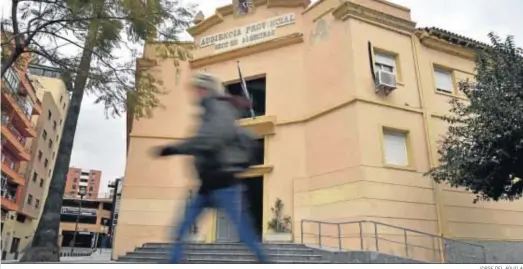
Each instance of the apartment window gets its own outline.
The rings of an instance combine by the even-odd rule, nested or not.
[[[452,93],[453,91],[453,83],[452,76],[451,72],[442,69],[436,68],[434,70],[434,74],[436,86],[436,90],[442,92],[448,93]]]
[[[63,94],[60,98],[60,104],[63,100]]]
[[[37,199],[35,201],[35,207],[37,210],[40,206],[40,201],[41,200]]]
[[[52,155],[52,159],[56,158],[55,157],[55,152],[53,151]]]
[[[63,107],[64,110],[66,108],[66,104],[64,102]]]
[[[48,145],[49,149],[51,149],[53,145],[53,141],[50,139],[49,138]]]
[[[76,190],[76,185],[74,183],[72,186],[72,190]]]
[[[48,161],[47,157],[44,161],[44,166],[46,169],[48,165]]]
[[[52,117],[52,114],[50,110],[48,112],[48,119],[49,121]]]
[[[33,174],[32,181],[35,182],[36,182],[38,175],[36,172],[33,172]]]
[[[380,52],[376,52],[375,55],[375,70],[381,70],[386,71],[392,73],[396,73],[396,58],[394,55]]]
[[[404,166],[408,166],[407,138],[407,133],[399,131],[388,130],[384,130],[383,135],[384,151],[384,155],[385,163],[389,165]]]
[[[39,151],[38,154],[38,160],[41,161],[43,153],[41,152],[43,151]]]
[[[53,124],[53,130],[56,130],[57,126],[57,123],[54,119]]]
[[[77,182],[78,180],[78,178],[74,178],[73,182]]]
[[[94,190],[93,187],[89,187],[89,191],[93,192],[92,191]]]
[[[51,177],[52,173],[52,169],[49,169],[48,176]]]
[[[33,204],[32,203],[33,197],[30,193],[28,196],[27,203],[29,205]]]
[[[44,179],[42,178],[41,177],[39,186],[42,187],[43,187],[44,183]]]
[[[42,135],[42,137],[45,141],[47,138],[47,134],[46,130],[43,130]]]

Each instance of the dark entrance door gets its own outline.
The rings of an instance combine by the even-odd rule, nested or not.
[[[250,214],[253,225],[259,241],[261,238],[263,223],[263,177],[252,177],[254,178],[243,179],[243,189],[240,202],[240,210],[244,213]],[[239,237],[237,231],[237,229],[227,216],[222,210],[218,210],[217,213],[216,238],[216,242],[239,242]]]

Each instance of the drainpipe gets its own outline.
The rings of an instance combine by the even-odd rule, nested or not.
[[[418,48],[418,44],[416,39],[418,38],[416,34],[413,34],[411,38],[411,42],[413,50],[413,55],[415,66],[416,75],[417,79],[418,89],[423,116],[423,121],[425,132],[425,137],[427,149],[429,155],[429,159],[428,157],[430,168],[435,167],[435,158],[434,153],[432,148],[432,144],[430,124],[431,117],[428,111],[423,93],[422,83],[421,78],[421,73],[419,59],[419,55],[420,51]],[[445,264],[446,256],[445,249],[445,245],[442,237],[444,237],[446,233],[446,229],[444,224],[443,213],[443,208],[438,184],[435,183],[434,180],[430,179],[433,189],[433,194],[435,202],[438,226],[440,238],[439,239],[439,245],[441,262]]]

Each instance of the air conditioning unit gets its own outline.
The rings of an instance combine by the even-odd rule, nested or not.
[[[396,78],[395,74],[387,71],[382,70],[378,70],[375,75],[375,79],[376,93],[379,94],[389,95],[391,92],[397,88],[396,82]]]

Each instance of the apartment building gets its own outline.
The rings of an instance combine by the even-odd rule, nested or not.
[[[41,102],[43,115],[32,117],[32,123],[35,128],[37,135],[28,142],[30,145],[29,150],[31,157],[31,161],[24,164],[22,168],[24,171],[25,187],[22,193],[23,200],[20,205],[17,215],[16,222],[13,222],[13,233],[19,235],[21,239],[18,248],[18,252],[22,251],[31,241],[39,221],[47,194],[58,151],[69,100],[69,94],[68,89],[64,82],[60,79],[60,70],[55,68],[44,66],[30,64],[28,68],[28,76],[34,85],[36,98]],[[15,251],[12,255],[14,259]],[[8,253],[7,258],[10,258]]]
[[[42,102],[36,97],[34,85],[27,73],[27,67],[29,56],[24,55],[17,63],[8,69],[1,81],[2,104],[1,109],[1,147],[2,152],[1,183],[1,233],[2,259],[12,256],[16,256],[22,241],[30,235],[16,233],[15,224],[20,221],[24,221],[26,217],[33,218],[36,217],[23,211],[23,207],[26,200],[24,194],[28,188],[27,181],[24,177],[25,166],[33,160],[30,152],[31,138],[37,137],[37,131],[31,117],[42,114]]]
[[[80,168],[70,167],[67,176],[67,180],[65,189],[64,196],[69,198],[80,197],[80,188],[85,188],[83,195],[88,199],[93,199],[98,198],[99,191],[102,171],[96,170],[83,170]]]
[[[31,181],[30,185],[35,187],[34,193],[28,191],[27,195],[31,194],[35,197],[42,198],[39,200],[44,201],[47,196],[48,188],[52,177],[55,164],[62,135],[69,102],[69,95],[71,90],[71,85],[61,79],[61,73],[60,69],[46,66],[31,64],[29,70],[31,77],[35,82],[38,97],[44,105],[44,114],[34,120],[36,124],[38,133],[38,137],[34,139],[31,150],[34,157],[33,163],[31,167],[27,169],[28,177]]]
[[[348,250],[378,251],[419,260],[438,261],[443,257],[466,259],[466,244],[430,236],[438,235],[484,246],[488,262],[517,262],[523,241],[523,201],[473,203],[473,195],[465,190],[437,184],[422,174],[437,164],[437,141],[448,127],[441,117],[448,112],[450,98],[466,98],[457,90],[457,81],[474,78],[474,52],[471,48],[477,41],[437,28],[417,28],[408,8],[382,0],[320,0],[313,4],[305,0],[253,0],[247,11],[238,12],[238,0],[217,9],[214,15],[196,20],[189,32],[194,38],[193,59],[175,66],[172,61],[163,61],[157,57],[158,41],[146,42],[143,57],[137,60],[137,72],[150,72],[165,83],[168,93],[160,100],[167,109],[156,109],[152,118],[135,120],[129,111],[127,164],[115,240],[114,258],[147,242],[170,242],[173,219],[180,217],[194,183],[188,160],[181,157],[160,161],[147,154],[149,148],[187,138],[194,126],[192,95],[186,88],[193,72],[205,70],[222,78],[229,94],[241,94],[237,61],[254,101],[255,118],[247,116],[238,123],[253,130],[261,139],[260,163],[242,176],[247,187],[247,199],[261,240],[270,240],[272,232],[268,224],[274,216],[271,210],[278,198],[284,203],[282,215],[291,217],[291,242]],[[196,239],[210,243],[238,241],[234,229],[223,213],[214,211],[200,219]],[[480,246],[467,255],[483,262]]]

